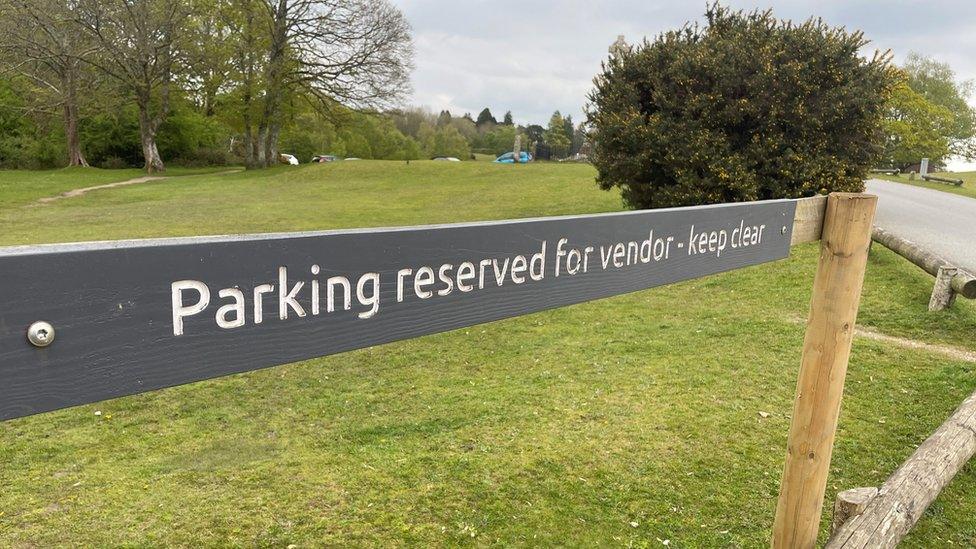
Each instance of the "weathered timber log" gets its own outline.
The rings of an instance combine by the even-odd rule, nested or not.
[[[938,276],[941,267],[956,267],[947,260],[923,249],[914,243],[892,234],[880,228],[874,227],[871,238],[907,259],[933,276]],[[969,299],[976,299],[976,276],[959,268],[951,281],[951,289]]]
[[[950,184],[957,186],[961,186],[963,184],[963,180],[959,179],[955,179],[945,178],[935,176],[927,175],[923,175],[922,178],[926,181],[932,181]]]
[[[880,548],[895,547],[907,534],[938,495],[976,452],[976,393],[972,393],[947,421],[919,446],[912,456],[901,465],[882,486],[860,514],[847,521],[829,539],[826,548]]]
[[[878,489],[874,487],[860,487],[839,492],[836,497],[834,507],[831,528],[831,535],[852,518],[863,513],[868,504],[878,493]]]
[[[957,293],[952,287],[952,282],[960,270],[954,267],[941,266],[935,278],[935,282],[928,307],[928,311],[939,311],[947,309],[954,303]]]

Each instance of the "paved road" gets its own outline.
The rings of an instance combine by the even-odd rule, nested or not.
[[[950,193],[876,179],[867,180],[867,192],[878,195],[879,201],[875,224],[889,232],[920,245],[926,249],[943,257],[957,266],[976,273],[976,199]]]

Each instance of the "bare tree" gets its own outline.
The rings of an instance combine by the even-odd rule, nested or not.
[[[80,96],[86,86],[84,59],[92,51],[79,37],[73,21],[76,3],[63,0],[0,0],[0,67],[23,76],[35,86],[36,92],[33,98],[34,108],[41,110],[60,110],[63,121],[69,166],[87,166],[79,138]]]
[[[409,90],[409,74],[412,67],[413,50],[409,26],[401,12],[386,0],[257,0],[266,29],[267,51],[263,65],[263,103],[256,136],[257,165],[267,166],[277,162],[279,137],[282,124],[282,105],[288,94],[297,92],[316,100],[322,109],[329,109],[340,103],[353,108],[374,109],[389,107],[399,102]]]
[[[139,111],[140,136],[146,171],[150,173],[163,171],[165,167],[159,153],[156,140],[157,132],[169,113],[171,93],[174,85],[174,68],[179,52],[177,42],[189,12],[189,5],[183,0],[78,0],[77,24],[100,46],[100,55],[87,60],[108,76],[116,80],[134,99]]]

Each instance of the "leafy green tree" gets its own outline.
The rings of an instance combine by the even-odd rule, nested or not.
[[[482,150],[487,150],[492,154],[497,156],[512,151],[517,130],[515,126],[507,125],[500,125],[484,136]]]
[[[420,142],[425,155],[431,157],[447,156],[462,159],[470,158],[470,148],[467,142],[454,126],[432,127],[425,125],[420,132]]]
[[[969,104],[974,92],[976,85],[973,81],[957,81],[951,67],[947,64],[913,52],[909,54],[903,67],[908,77],[908,86],[932,105],[946,109],[951,115],[951,123],[944,128],[945,136],[949,141],[948,153],[976,160],[976,109]],[[941,157],[930,156],[933,160]]]
[[[572,143],[575,131],[573,120],[571,115],[566,115],[563,120],[563,125],[564,133],[571,144]],[[570,144],[570,149],[572,148]]]
[[[449,110],[442,110],[439,114],[436,123],[438,127],[442,127],[451,124],[452,120],[451,114]]]
[[[37,111],[61,111],[68,166],[88,166],[79,136],[79,128],[83,103],[91,103],[83,99],[94,95],[96,88],[94,77],[85,59],[90,57],[91,44],[84,41],[74,21],[78,14],[75,3],[62,0],[0,0],[0,73],[20,74],[33,84],[29,95],[33,109]]]
[[[951,129],[956,122],[952,112],[943,106],[933,104],[905,83],[895,89],[889,104],[889,113],[884,124],[886,143],[884,163],[902,169],[910,165],[918,163],[923,157],[938,161],[948,156],[950,152],[950,137]]]
[[[633,208],[646,208],[807,196],[821,192],[863,190],[863,177],[881,155],[885,143],[882,128],[887,100],[899,79],[887,53],[864,59],[860,53],[868,43],[861,33],[832,28],[817,19],[798,24],[776,20],[770,11],[740,12],[714,4],[708,7],[705,26],[691,25],[662,34],[654,40],[611,56],[596,79],[587,112],[599,185],[605,189],[620,187],[624,201]]]
[[[548,127],[544,135],[545,142],[550,148],[551,157],[562,158],[567,156],[571,140],[566,134],[565,127],[565,121],[560,112],[556,110],[550,118]]]
[[[490,109],[486,106],[479,114],[476,121],[476,125],[480,128],[490,124],[491,128],[497,125],[497,121],[491,113]]]

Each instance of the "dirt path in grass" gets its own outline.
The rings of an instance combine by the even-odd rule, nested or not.
[[[226,175],[242,172],[242,168],[218,172],[197,174],[182,176],[144,176],[118,182],[76,189],[63,192],[56,196],[40,198],[37,202],[43,204],[54,202],[61,199],[77,197],[81,196],[91,191],[106,189],[168,179],[172,179],[178,177],[192,177],[195,175]]]
[[[871,327],[858,325],[855,329],[856,336],[877,341],[888,343],[894,346],[910,349],[915,349],[942,355],[951,359],[976,363],[976,352],[963,348],[942,344],[932,344],[916,340],[885,334]],[[799,317],[792,317],[792,321],[798,324],[805,324],[805,320]]]
[[[937,354],[941,354],[952,359],[976,363],[976,352],[956,347],[940,344],[932,344],[910,339],[888,335],[877,331],[871,328],[857,325],[855,333],[858,336],[877,341],[889,343],[896,346],[913,349],[917,349]]]

